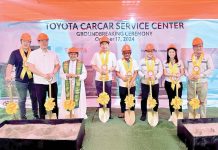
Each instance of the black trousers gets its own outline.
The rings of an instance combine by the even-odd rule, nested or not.
[[[168,96],[169,102],[169,106],[171,114],[172,114],[173,111],[174,113],[174,109],[172,105],[171,104],[172,99],[176,96],[176,86],[174,90],[171,88],[171,82],[165,81],[165,89]],[[182,91],[183,87],[182,82],[180,82],[180,86],[181,86],[178,90],[178,95],[181,99],[182,93]],[[179,111],[182,112],[182,107],[180,107]]]
[[[40,119],[45,119],[46,111],[44,105],[46,100],[47,94],[46,96],[47,92],[49,97],[49,85],[39,84],[35,84],[36,94],[39,106],[39,111]],[[54,98],[55,106],[55,108],[51,111],[54,113],[56,113],[58,119],[58,110],[57,97],[58,89],[56,81],[55,83],[51,84],[51,97]]]
[[[112,81],[106,81],[105,84],[105,92],[109,95],[110,99],[107,105],[108,108],[111,108],[111,95]],[[97,96],[101,95],[99,94],[103,92],[103,82],[101,81],[97,81],[96,79],[95,83],[96,83]],[[102,106],[103,108],[103,105],[99,104],[101,108]]]
[[[141,103],[141,109],[142,113],[146,114],[147,112],[147,99],[149,95],[150,89],[149,90],[149,85],[141,83],[142,98]],[[157,105],[152,109],[155,111],[159,110],[158,109],[159,103],[158,97],[159,93],[159,84],[154,84],[156,85],[152,85],[152,94],[153,98],[157,101]]]
[[[111,94],[112,85],[112,81],[106,81],[105,84],[105,92],[109,95],[110,99],[107,105],[107,108],[111,108]],[[95,80],[96,88],[97,92],[97,96],[99,96],[102,91],[103,93],[103,83],[104,82]],[[104,106],[100,104],[99,103],[99,107],[101,108]],[[111,109],[110,110],[110,117],[111,115]]]
[[[121,101],[120,100],[121,111],[123,114],[126,110],[126,108],[125,99],[128,94],[128,88],[127,87],[123,87],[119,86],[119,93]],[[130,94],[133,94],[135,98],[135,88],[136,90],[135,86],[133,87],[131,87],[130,90]],[[135,110],[135,105],[134,106],[129,109],[131,110]],[[134,102],[135,103],[135,99]]]

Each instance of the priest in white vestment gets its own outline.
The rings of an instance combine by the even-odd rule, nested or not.
[[[86,119],[87,118],[86,111],[87,107],[86,102],[86,96],[84,80],[87,78],[87,71],[83,62],[78,59],[79,51],[77,48],[73,47],[73,48],[68,49],[68,54],[70,59],[66,61],[64,61],[60,70],[60,76],[62,79],[62,84],[61,103],[62,106],[60,112],[60,117],[58,118],[68,118],[69,116],[69,111],[65,110],[63,105],[65,100],[71,99],[69,98],[72,97],[73,101],[74,99],[75,105],[75,107],[73,111],[73,114],[75,118],[82,118]],[[70,83],[72,83],[72,88],[71,90],[72,92],[70,97]]]

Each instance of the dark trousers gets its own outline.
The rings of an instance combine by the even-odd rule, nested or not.
[[[171,87],[171,82],[165,81],[165,89],[168,96],[169,102],[169,106],[171,114],[172,114],[173,111],[174,113],[174,109],[172,105],[171,104],[172,99],[175,98],[176,94],[176,85],[174,91]],[[181,86],[178,90],[178,95],[181,99],[182,93],[182,91],[183,87],[182,82],[180,82],[180,86]],[[179,111],[182,112],[182,107],[180,107]]]
[[[105,92],[109,95],[110,99],[107,105],[107,108],[111,108],[111,91],[112,85],[112,81],[106,81],[105,84]],[[103,83],[104,82],[100,81],[95,80],[96,88],[97,92],[97,96],[101,95],[99,94],[103,92]],[[104,106],[103,105],[99,104],[100,108]],[[110,110],[110,115],[111,113],[111,109]]]
[[[46,96],[47,92],[49,96],[49,85],[37,84],[35,84],[35,86],[37,98],[39,105],[39,111],[40,119],[45,119],[46,111],[44,105],[46,100],[47,94]],[[52,111],[52,112],[57,114],[57,119],[58,117],[58,112],[57,97],[58,90],[56,81],[55,83],[51,84],[51,97],[54,98],[55,106],[53,110]]]
[[[32,105],[32,109],[33,115],[34,117],[38,117],[38,104],[35,90],[35,86],[32,82],[24,83],[17,81],[15,82],[18,93],[19,98],[18,101],[20,113],[20,118],[22,119],[26,119],[26,107],[25,107],[26,105],[27,91],[29,91],[29,93]]]
[[[147,99],[149,95],[150,89],[149,90],[149,85],[141,83],[142,98],[141,103],[141,109],[142,113],[146,114],[147,112]],[[159,110],[158,109],[159,103],[158,97],[159,93],[159,84],[154,84],[156,85],[152,85],[152,94],[153,98],[157,101],[157,105],[152,109],[155,111]]]
[[[126,110],[126,108],[125,99],[128,94],[128,88],[127,87],[123,87],[119,86],[119,93],[121,101],[120,100],[121,111],[123,114]],[[136,86],[130,88],[130,94],[133,94],[135,98],[135,87]],[[135,106],[134,106],[129,109],[131,110],[135,110]],[[134,102],[135,104],[135,99]]]

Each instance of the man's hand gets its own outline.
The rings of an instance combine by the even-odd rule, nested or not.
[[[54,73],[51,73],[47,74],[50,78],[50,79],[54,77]]]
[[[180,72],[179,74],[178,72],[175,76],[176,78],[180,78],[181,76]]]
[[[144,76],[146,78],[144,79],[155,80],[155,75],[154,74],[150,76],[148,73]]]
[[[194,78],[196,80],[198,80],[200,77],[200,75],[194,75],[193,79]]]
[[[200,77],[200,75],[196,75],[190,74],[192,75],[189,75],[188,79],[194,81],[199,79]]]
[[[156,77],[152,76],[148,78],[153,81],[156,79],[154,78]]]
[[[144,76],[144,79],[147,80],[148,79],[148,75],[147,72]]]
[[[66,78],[71,78],[71,74],[67,73],[66,76]]]
[[[68,73],[70,74],[66,74],[66,77],[69,78],[75,78],[79,76],[75,74],[70,73],[72,74]]]
[[[129,81],[128,80],[128,78],[124,76],[122,76],[121,79],[125,82]]]
[[[12,80],[12,76],[6,76],[5,78],[6,82],[11,82]]]
[[[47,80],[50,80],[51,78],[49,74],[46,74],[42,76]]]
[[[105,69],[101,69],[101,73],[102,75],[106,75],[110,72],[109,71]]]
[[[134,85],[133,82],[135,81],[131,80],[129,83],[129,88],[130,88]]]

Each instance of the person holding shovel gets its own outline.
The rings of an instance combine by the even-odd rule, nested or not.
[[[135,80],[137,76],[138,72],[138,67],[137,63],[135,59],[131,58],[131,51],[132,53],[131,47],[127,44],[125,44],[122,48],[122,52],[123,58],[118,60],[116,68],[116,74],[118,78],[119,84],[119,93],[121,101],[120,100],[121,112],[118,116],[120,118],[124,118],[124,112],[125,112],[127,108],[126,109],[125,99],[128,94],[133,94],[134,98],[135,96],[135,91],[136,89]],[[135,107],[136,106],[134,106],[129,109],[134,111]],[[130,93],[128,93],[128,88],[130,88]],[[135,104],[135,99],[134,102]]]
[[[29,68],[33,73],[34,82],[36,91],[37,101],[38,99],[39,109],[40,119],[45,119],[46,112],[44,104],[45,104],[46,100],[46,93],[48,92],[50,96],[48,97],[50,98],[54,98],[55,105],[53,110],[52,111],[54,114],[55,112],[58,119],[58,111],[57,98],[58,88],[56,80],[55,74],[59,71],[60,67],[59,59],[57,55],[54,51],[48,50],[48,43],[49,39],[48,35],[44,33],[40,33],[37,38],[40,48],[31,52],[27,62],[29,62],[27,64]]]
[[[161,77],[163,73],[163,69],[161,61],[154,55],[154,51],[155,49],[153,44],[150,43],[145,46],[146,56],[140,60],[139,67],[139,75],[141,79],[141,89],[142,93],[141,108],[142,114],[140,119],[141,121],[145,121],[146,120],[147,112],[147,102],[150,90],[150,86],[151,88],[152,94],[151,94],[154,99],[155,99],[157,104],[155,106],[153,109],[154,112],[157,112],[158,110],[159,103],[158,99],[159,91],[159,83],[158,81]],[[151,87],[150,85],[151,83]]]
[[[165,84],[164,84],[166,92],[168,96],[169,102],[169,106],[171,115],[169,119],[169,121],[172,121],[172,114],[174,111],[173,105],[171,105],[172,100],[177,96],[181,99],[182,95],[182,91],[183,87],[181,80],[181,78],[184,74],[184,66],[181,60],[179,60],[177,54],[177,50],[175,46],[171,44],[167,49],[167,59],[164,64],[163,63],[164,68]],[[178,111],[181,112],[182,112],[182,105]],[[177,94],[178,91],[178,96]]]
[[[29,91],[30,97],[32,104],[33,119],[37,119],[39,118],[38,113],[38,105],[35,91],[35,87],[33,83],[33,78],[32,73],[27,66],[27,60],[32,50],[31,50],[30,46],[31,42],[31,38],[30,34],[26,33],[23,33],[20,38],[21,46],[19,49],[13,51],[10,56],[6,70],[6,74],[5,79],[9,84],[11,84],[12,78],[12,74],[13,66],[15,66],[15,83],[19,98],[18,100],[20,115],[20,119],[25,120],[27,119],[26,114],[26,105],[27,91]]]
[[[79,49],[74,47],[70,48],[67,50],[70,59],[63,62],[62,67],[60,71],[60,76],[62,79],[63,80],[62,85],[62,90],[61,99],[62,101],[66,101],[73,100],[75,104],[74,107],[74,112],[73,117],[79,118],[83,118],[87,119],[86,110],[87,109],[86,102],[86,96],[84,80],[87,78],[87,71],[83,62],[78,59],[79,53]],[[65,110],[63,114],[65,114],[68,112]]]
[[[190,59],[188,59],[188,60],[185,67],[186,67],[186,74],[188,82],[187,89],[188,107],[189,113],[193,114],[193,110],[191,107],[189,102],[196,97],[197,97],[200,102],[200,117],[202,118],[206,118],[206,106],[207,100],[206,100],[208,89],[208,78],[209,76],[212,72],[214,68],[213,62],[211,56],[205,53],[203,47],[203,41],[201,38],[197,37],[193,39],[192,44],[193,48],[193,52]]]
[[[109,95],[109,102],[108,102],[106,107],[110,109],[109,116],[110,114],[110,119],[112,119],[111,112],[111,98],[112,80],[112,73],[115,69],[116,65],[116,57],[114,53],[109,50],[109,45],[110,41],[108,37],[106,36],[104,36],[100,38],[100,50],[93,55],[91,62],[92,67],[96,72],[95,81],[97,93],[98,97],[105,89],[105,92]],[[105,88],[104,90],[103,87],[103,82],[105,82]],[[104,107],[102,106],[104,105],[100,105],[100,108]]]

